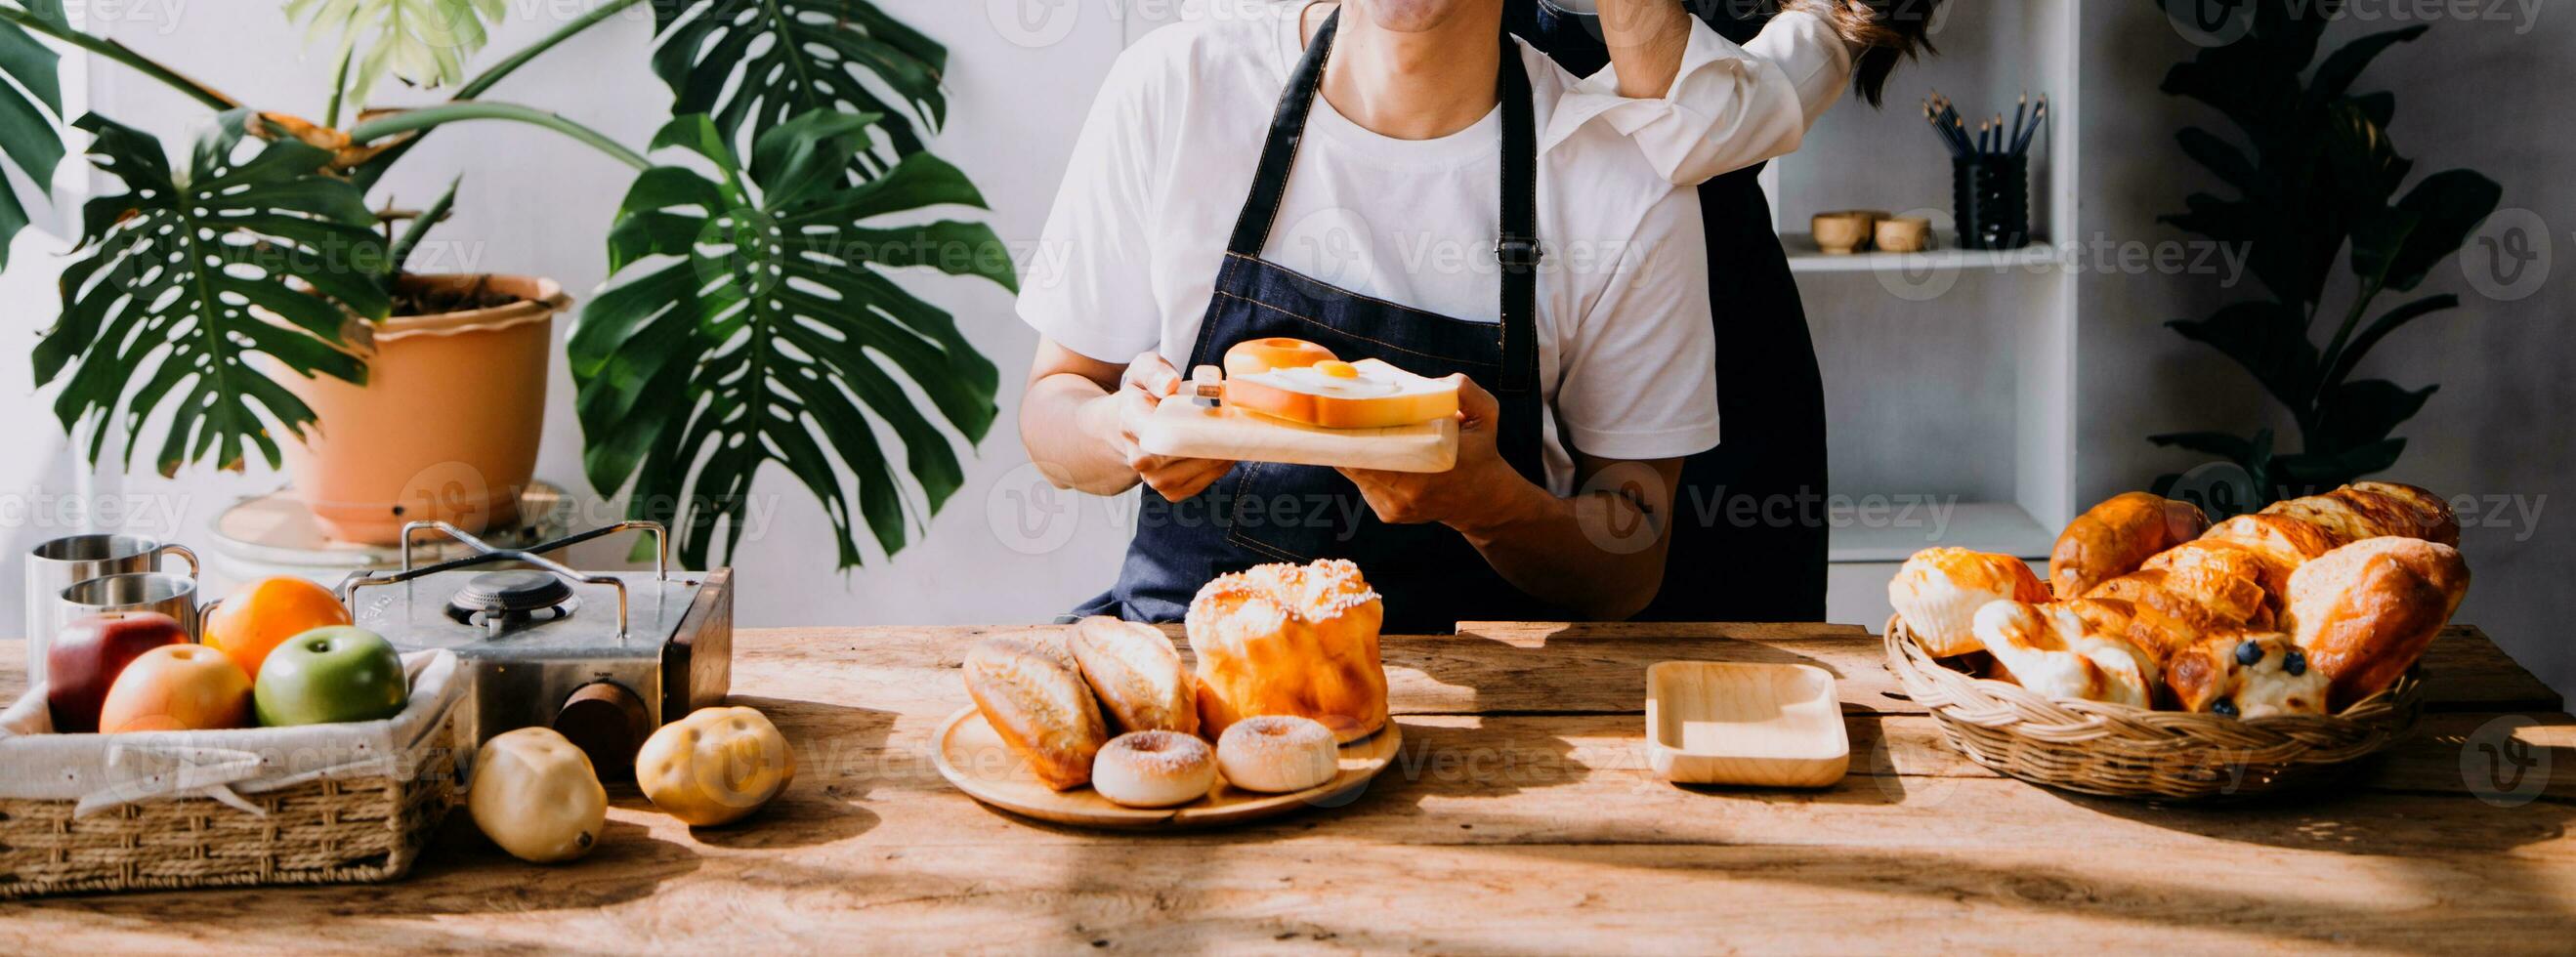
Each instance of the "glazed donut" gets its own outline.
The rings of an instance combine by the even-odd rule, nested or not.
[[[1223,362],[1226,374],[1230,376],[1264,373],[1275,369],[1307,367],[1338,358],[1329,350],[1314,342],[1284,337],[1270,337],[1239,342],[1224,353]]]
[[[1216,782],[1217,757],[1201,738],[1164,729],[1129,732],[1109,741],[1095,756],[1091,776],[1092,787],[1104,798],[1124,806],[1154,808],[1185,804],[1205,796]]]
[[[1325,725],[1312,719],[1293,715],[1265,715],[1243,719],[1227,727],[1216,746],[1217,762],[1229,782],[1236,787],[1257,792],[1280,793],[1298,791],[1324,784],[1339,773],[1339,751],[1334,735]]]

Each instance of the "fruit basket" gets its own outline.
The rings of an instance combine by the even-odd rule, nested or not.
[[[1949,743],[1976,763],[1998,773],[2057,788],[2096,795],[2181,800],[2246,797],[2293,789],[2332,777],[2348,764],[2406,736],[2420,719],[2423,697],[2421,675],[2411,670],[2389,687],[2333,715],[2284,715],[2245,719],[2205,713],[2149,710],[2120,704],[2046,698],[2011,682],[1979,678],[1944,665],[1924,651],[1900,618],[1893,618],[1883,634],[1888,664],[1911,698],[1934,716]]]
[[[403,656],[412,694],[402,713],[384,720],[294,727],[114,734],[53,734],[43,686],[37,686],[0,714],[0,899],[53,894],[265,884],[355,883],[394,879],[408,872],[431,832],[458,800],[456,719],[464,685],[451,652],[433,651]]]

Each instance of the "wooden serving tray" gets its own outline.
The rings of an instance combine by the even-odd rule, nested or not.
[[[1209,795],[1196,802],[1171,808],[1131,808],[1115,804],[1087,786],[1059,793],[1038,781],[1018,754],[1009,748],[975,707],[968,706],[946,721],[938,734],[934,763],[945,778],[978,801],[1011,813],[1053,823],[1108,829],[1183,829],[1234,825],[1293,813],[1313,806],[1338,806],[1352,798],[1391,763],[1401,744],[1401,734],[1392,718],[1376,735],[1341,746],[1341,774],[1319,787],[1280,795],[1238,790],[1221,779]]]
[[[1456,465],[1457,420],[1449,418],[1400,427],[1353,429],[1324,428],[1229,407],[1206,407],[1181,395],[1164,399],[1136,433],[1141,450],[1154,455],[1209,459],[1343,467],[1419,473],[1446,472]]]
[[[1666,661],[1649,666],[1645,718],[1651,766],[1659,775],[1677,783],[1726,784],[1778,787],[1824,787],[1839,781],[1848,769],[1849,743],[1832,674],[1813,665],[1688,661]]]

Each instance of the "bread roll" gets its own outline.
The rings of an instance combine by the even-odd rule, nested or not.
[[[2108,702],[2143,708],[2151,706],[2159,667],[2154,659],[2111,629],[2097,626],[2117,622],[2120,614],[2105,605],[2079,610],[2073,606],[2089,604],[2080,599],[2074,602],[2037,604],[2015,601],[1995,601],[1984,606],[1975,614],[1974,633],[1995,660],[2012,674],[2015,683],[2050,698]]]
[[[1120,731],[1166,730],[1193,735],[1198,726],[1193,683],[1170,639],[1153,626],[1094,615],[1076,623],[1069,644],[1083,676]]]
[[[1009,747],[1026,759],[1035,775],[1052,789],[1067,790],[1089,782],[1094,757],[1109,738],[1097,705],[1085,681],[1079,676],[1061,635],[1007,636],[986,637],[971,648],[962,666],[967,689],[985,718]]]
[[[2290,569],[2275,566],[2264,553],[2228,542],[2203,539],[2183,543],[2149,558],[2140,571],[2163,571],[2162,589],[2196,603],[2223,620],[2260,628],[2271,624],[2273,606],[2264,582],[2277,572],[2284,587]]]
[[[1306,565],[1268,564],[1212,579],[1195,596],[1185,618],[1186,634],[1197,659],[1197,705],[1202,735],[1216,738],[1237,721],[1250,716],[1280,714],[1312,718],[1331,730],[1336,740],[1347,743],[1376,733],[1387,721],[1387,689],[1378,646],[1384,605],[1351,561],[1334,559]]]
[[[2048,580],[2056,597],[2069,598],[2085,595],[2100,583],[2138,569],[2149,557],[2177,544],[2197,538],[2209,525],[2206,516],[2195,506],[2144,492],[2127,492],[2101,502],[2074,519],[2062,531],[2051,552]]]
[[[2269,604],[2276,615],[2285,600],[2288,577],[2302,565],[2346,542],[2334,533],[2315,525],[2280,514],[2250,514],[2232,517],[2212,527],[2197,541],[2226,543],[2248,549],[2262,557],[2264,564],[2262,584],[2269,597]]]
[[[2331,683],[2329,706],[2337,711],[2388,686],[2415,662],[2456,609],[2469,585],[2469,571],[2457,551],[2448,545],[2405,537],[2381,537],[2352,542],[2304,565],[2291,577],[2282,627]]]
[[[2245,632],[2211,635],[2171,656],[2164,669],[2166,684],[2181,710],[2254,718],[2285,714],[2325,714],[2328,704],[2328,684],[2322,669],[2314,668],[2288,635]]]
[[[2279,501],[2265,508],[2261,514],[2286,516],[2315,526],[2348,543],[2374,537],[2391,536],[2414,538],[2457,547],[2460,529],[2455,516],[2445,500],[2424,489],[2396,483],[2360,482],[2320,495]]]
[[[1889,601],[1917,641],[1934,657],[1948,657],[1974,652],[1981,647],[1974,632],[1974,616],[1986,603],[2002,600],[2036,603],[2048,600],[2048,592],[2024,562],[2013,557],[1953,547],[1935,547],[1911,555],[1888,585]]]

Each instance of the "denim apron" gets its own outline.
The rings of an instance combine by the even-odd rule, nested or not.
[[[1535,335],[1536,229],[1532,98],[1518,48],[1505,36],[1497,86],[1502,130],[1501,236],[1495,246],[1502,269],[1501,323],[1466,320],[1418,310],[1342,289],[1261,260],[1335,35],[1338,12],[1318,28],[1277,106],[1250,191],[1234,228],[1188,366],[1219,365],[1227,348],[1245,340],[1282,335],[1316,342],[1347,361],[1373,357],[1426,377],[1463,373],[1499,399],[1499,453],[1521,476],[1544,487],[1541,396]],[[1136,531],[1115,587],[1077,612],[1151,622],[1180,620],[1198,589],[1211,578],[1261,563],[1353,559],[1383,598],[1389,631],[1448,631],[1461,619],[1534,617],[1546,609],[1501,578],[1459,533],[1441,524],[1391,525],[1378,520],[1354,485],[1333,468],[1242,461],[1197,496],[1176,503],[1144,491]]]
[[[1663,586],[1639,620],[1816,621],[1824,619],[1829,530],[1823,508],[1827,485],[1826,410],[1818,362],[1797,288],[1759,185],[1759,164],[1713,178],[1698,188],[1705,228],[1711,303],[1717,344],[1715,368],[1724,435],[1721,445],[1684,460]],[[1507,0],[1505,28],[1576,75],[1591,75],[1609,61],[1596,19],[1545,0]],[[1776,5],[1690,0],[1686,5],[1715,31],[1739,43],[1749,40]],[[1739,512],[1738,500],[1757,507]]]

